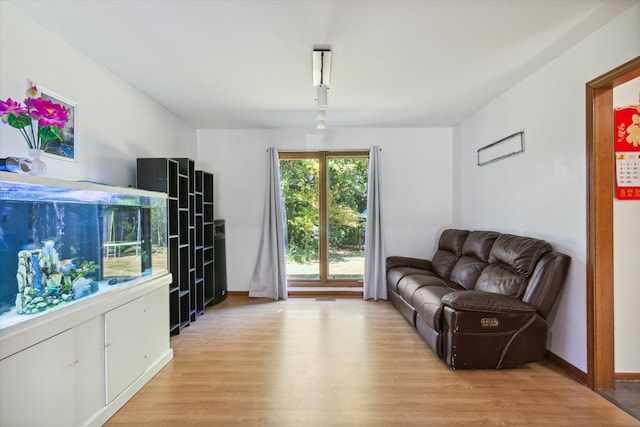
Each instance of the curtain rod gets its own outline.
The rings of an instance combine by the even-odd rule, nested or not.
[[[308,152],[327,151],[332,151],[330,150],[318,150],[304,149],[300,149],[298,150],[285,150],[288,152]],[[345,149],[341,150],[334,150],[331,152],[351,151],[365,151],[365,149]],[[384,150],[381,148],[379,148],[379,151],[381,152]],[[266,152],[270,151],[268,147],[265,151]]]

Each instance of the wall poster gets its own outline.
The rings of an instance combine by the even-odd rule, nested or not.
[[[615,140],[616,174],[616,198],[620,200],[640,200],[640,104],[638,105],[625,107],[615,109]]]

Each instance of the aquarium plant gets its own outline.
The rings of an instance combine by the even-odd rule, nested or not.
[[[3,123],[7,124],[12,127],[18,129],[27,143],[29,149],[45,150],[50,142],[54,140],[58,140],[62,141],[61,131],[69,119],[67,110],[62,106],[50,100],[42,98],[38,89],[35,85],[26,91],[27,98],[24,101],[24,105],[9,98],[4,101],[0,100],[0,115]]]
[[[16,276],[19,291],[16,297],[16,310],[18,314],[29,314],[41,312],[57,305],[71,301],[97,291],[98,289],[93,280],[88,280],[85,276],[96,271],[99,267],[92,261],[83,261],[79,266],[75,266],[72,260],[60,260],[53,241],[46,241],[41,249],[35,249],[23,250],[18,253],[18,268]]]

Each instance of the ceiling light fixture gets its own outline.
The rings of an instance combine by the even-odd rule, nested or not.
[[[317,88],[317,105],[318,109],[321,109],[326,110],[328,105],[327,98],[327,86],[323,84],[320,84]]]
[[[312,54],[313,66],[313,84],[317,89],[317,95],[316,99],[318,111],[316,117],[317,122],[316,129],[326,129],[326,111],[328,107],[327,90],[330,82],[331,70],[331,58],[332,54],[330,50],[326,49],[314,49]]]
[[[318,50],[313,51],[312,57],[313,61],[313,85],[318,86],[322,84],[326,85],[330,85],[331,63],[332,52],[327,49]]]

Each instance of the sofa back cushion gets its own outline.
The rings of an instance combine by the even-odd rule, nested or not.
[[[547,242],[532,238],[505,234],[501,234],[496,239],[491,249],[488,260],[489,264],[478,277],[475,290],[497,293],[518,298],[522,297],[529,279],[540,257],[546,253],[551,252],[552,248]]]
[[[462,250],[461,256],[455,264],[451,272],[450,280],[459,284],[468,290],[474,289],[478,278],[481,273],[488,264],[489,255],[492,247],[499,234],[499,233],[491,231],[471,231],[465,241]]]
[[[447,229],[443,231],[440,237],[437,250],[432,259],[432,267],[433,271],[443,278],[448,279],[455,264],[461,256],[463,246],[466,239],[469,234],[468,230]]]

